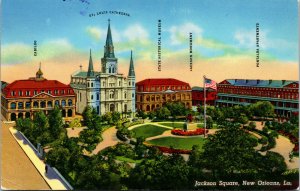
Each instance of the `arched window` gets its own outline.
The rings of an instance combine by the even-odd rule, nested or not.
[[[91,95],[91,100],[93,100],[93,95]]]
[[[109,73],[111,73],[111,67],[109,67]]]
[[[58,106],[59,106],[59,100],[55,100],[55,105]]]
[[[30,102],[26,102],[25,106],[27,110],[28,109],[31,107],[31,103]]]
[[[38,108],[39,107],[39,103],[36,101],[34,101],[33,106],[34,108]]]
[[[16,109],[16,103],[14,102],[13,101],[10,105],[11,110],[12,109]]]
[[[127,99],[127,94],[128,93],[124,92],[124,99]]]
[[[99,93],[97,93],[97,100],[99,100]],[[98,111],[98,113],[99,113],[99,112]]]
[[[52,105],[52,101],[48,101],[47,103],[47,107],[50,107],[51,109]]]
[[[110,99],[114,99],[114,91],[110,91],[109,93],[109,97]]]
[[[46,102],[44,101],[43,100],[40,104],[42,105],[39,107],[44,108],[46,107]]]
[[[72,104],[73,104],[71,99],[69,99],[68,102],[68,106],[72,106]]]
[[[112,73],[115,73],[115,69],[116,68],[112,67]]]
[[[125,104],[124,107],[124,112],[127,112],[127,104]]]
[[[93,83],[91,83],[91,87],[93,87]]]
[[[62,99],[61,104],[63,107],[66,106],[66,102],[67,101],[63,100]]]
[[[24,107],[24,106],[23,102],[18,102],[18,109],[23,109]]]

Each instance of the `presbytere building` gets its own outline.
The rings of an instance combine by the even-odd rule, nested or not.
[[[187,83],[176,79],[168,78],[160,78],[156,79],[146,79],[136,83],[136,96],[137,94],[136,100],[137,110],[141,110],[147,112],[149,112],[161,107],[168,102],[182,102],[187,108],[191,108],[192,104],[192,91],[190,85]]]
[[[62,110],[63,117],[71,117],[75,116],[75,107],[76,97],[73,90],[70,85],[64,84],[56,80],[48,80],[43,77],[43,73],[40,68],[36,73],[36,77],[31,78],[23,80],[17,80],[7,85],[2,89],[1,104],[1,111],[3,116],[9,121],[14,121],[19,118],[32,118],[35,112],[40,111],[44,111],[46,115],[51,109],[52,111],[55,105],[59,106]]]
[[[195,86],[193,87],[192,88],[192,104],[193,106],[204,105],[204,88],[196,86]],[[217,98],[217,91],[214,89],[210,88],[206,88],[206,104],[214,106]]]
[[[248,105],[260,101],[269,101],[274,105],[275,109],[275,113],[279,116],[289,117],[294,114],[297,115],[299,111],[299,81],[279,80],[266,80],[234,79],[226,79],[217,85],[218,94],[217,105],[222,106],[244,105]]]

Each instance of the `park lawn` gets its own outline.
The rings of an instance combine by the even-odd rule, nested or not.
[[[169,130],[171,130],[163,127],[152,125],[143,125],[133,129],[132,131],[134,132],[134,136],[135,138],[139,137],[143,137],[146,138],[155,136],[160,135],[165,131]]]
[[[141,163],[143,159],[136,160],[122,156],[116,156],[116,158],[117,160],[131,163]]]
[[[170,127],[183,129],[184,125],[184,123],[179,123],[173,122],[175,123],[172,122],[168,122],[170,123],[159,123],[157,124],[164,125]]]
[[[204,123],[199,123],[201,124],[197,124],[197,127],[202,128],[204,128]],[[218,125],[214,123],[213,124],[212,130],[213,129],[218,129]]]
[[[165,137],[161,138],[151,140],[146,142],[157,146],[173,147],[175,149],[180,149],[191,150],[193,146],[194,145],[198,145],[201,150],[203,146],[206,141],[203,137],[194,137],[186,138],[168,137]]]

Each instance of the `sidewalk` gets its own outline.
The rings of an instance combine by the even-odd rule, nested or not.
[[[27,141],[23,139],[21,135],[18,131],[11,127],[9,129],[11,133],[18,143],[23,150],[34,165],[44,179],[53,191],[54,190],[68,190],[57,175],[52,168],[48,168],[48,171],[46,175],[45,170],[45,164],[36,154],[36,153],[27,142]]]

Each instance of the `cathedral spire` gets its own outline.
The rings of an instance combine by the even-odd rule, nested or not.
[[[108,27],[106,41],[104,55],[104,57],[111,58],[115,58],[114,51],[113,43],[112,38],[110,26],[110,19],[108,19]]]
[[[92,59],[91,52],[91,48],[90,50],[90,54],[89,63],[87,76],[90,77],[94,76],[93,62]]]
[[[132,49],[131,52],[130,64],[128,76],[131,77],[135,77],[134,64],[133,65],[132,53]]]

